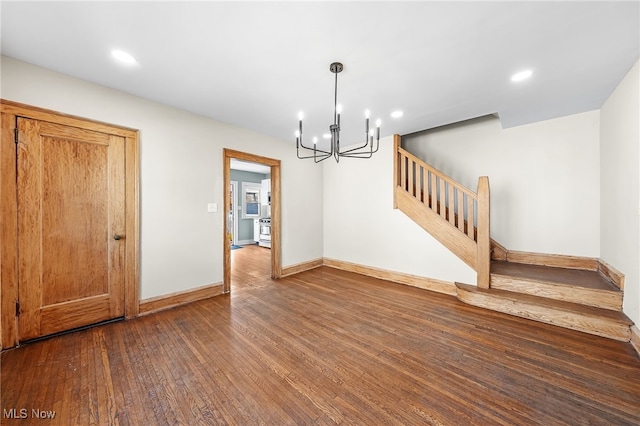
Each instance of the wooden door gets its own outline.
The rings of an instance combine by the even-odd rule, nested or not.
[[[17,126],[20,136],[17,153],[18,260],[19,334],[21,341],[124,316],[125,196],[125,137],[31,119],[17,118]]]

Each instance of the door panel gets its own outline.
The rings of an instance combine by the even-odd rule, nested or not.
[[[122,238],[117,241],[114,236],[125,231],[125,173],[124,153],[125,141],[123,137],[35,120],[18,118],[18,128],[23,136],[18,147],[18,209],[19,297],[21,308],[19,323],[20,341],[123,316],[124,312],[124,246]]]

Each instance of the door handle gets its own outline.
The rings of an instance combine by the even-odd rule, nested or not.
[[[113,236],[114,240],[119,240],[123,238],[121,235],[116,234],[116,235]]]

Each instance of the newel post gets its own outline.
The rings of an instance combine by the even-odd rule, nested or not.
[[[478,185],[477,194],[478,198],[477,207],[477,257],[476,261],[477,285],[480,288],[489,288],[490,284],[490,264],[491,260],[490,241],[490,198],[489,181],[487,176],[481,176],[478,181]]]
[[[400,160],[399,149],[401,146],[401,136],[395,133],[394,138],[394,145],[393,162],[394,160],[393,168],[393,172],[394,176],[393,180],[394,184],[393,193],[393,208],[396,209],[398,208],[398,204],[396,194],[397,188],[400,184],[399,174],[400,172],[400,164],[399,166]]]

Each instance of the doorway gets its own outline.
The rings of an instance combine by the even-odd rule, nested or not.
[[[280,202],[280,160],[264,157],[224,148],[223,153],[223,185],[226,194],[230,192],[231,184],[231,159],[260,164],[269,167],[270,173],[269,196],[270,196],[271,240],[269,253],[270,277],[276,279],[282,276],[281,259],[281,246],[280,219],[281,215]],[[231,197],[225,196],[223,233],[224,231],[223,246],[223,289],[225,293],[231,292],[231,240],[230,231],[231,227],[229,221],[232,216],[230,212],[232,207]],[[260,211],[248,204],[246,214],[251,215],[256,215],[255,220],[260,218]],[[234,208],[236,217],[238,215],[238,207],[242,207],[238,203]],[[258,247],[251,244],[252,249]]]
[[[119,318],[137,316],[139,307],[138,284],[138,248],[139,234],[138,211],[138,135],[137,131],[3,100],[0,105],[2,118],[2,139],[0,145],[2,216],[0,270],[2,274],[0,300],[1,339],[3,348],[12,347],[23,341]]]

